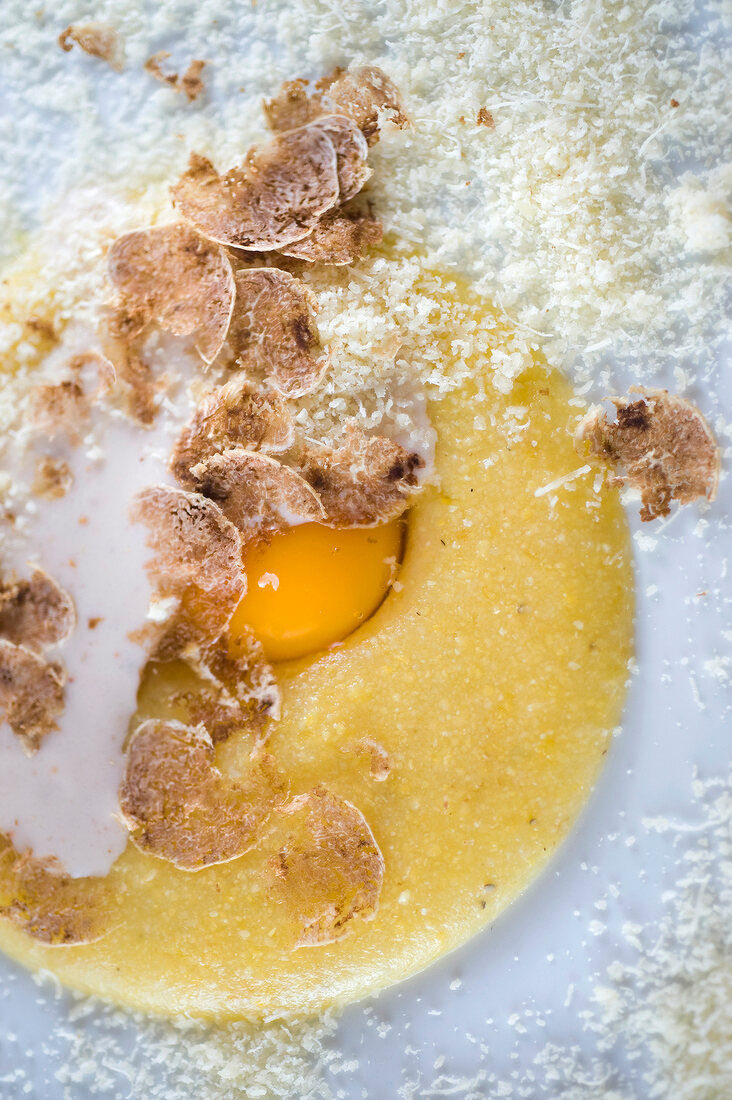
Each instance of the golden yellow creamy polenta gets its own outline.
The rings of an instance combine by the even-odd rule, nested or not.
[[[129,846],[109,874],[117,911],[113,930],[95,944],[45,948],[6,923],[0,923],[0,947],[30,967],[45,967],[69,985],[139,1008],[219,1017],[313,1011],[354,1000],[413,974],[487,925],[532,880],[565,836],[594,783],[621,711],[632,632],[632,579],[627,527],[615,493],[595,494],[591,472],[539,497],[534,491],[577,469],[569,386],[560,376],[539,366],[521,378],[508,398],[496,393],[478,409],[473,399],[484,365],[474,363],[474,380],[432,405],[438,484],[425,491],[411,512],[400,583],[366,625],[331,652],[277,667],[283,691],[283,718],[273,729],[268,747],[296,793],[321,783],[362,810],[383,853],[386,867],[379,909],[373,921],[353,919],[348,936],[332,945],[296,949],[287,911],[272,894],[265,867],[289,828],[278,815],[254,850],[232,862],[189,874]],[[371,779],[368,759],[350,747],[365,736],[385,747],[394,765],[385,783]],[[234,736],[217,750],[217,765],[233,775],[246,769],[250,738]],[[140,714],[166,713],[154,680],[142,692]],[[516,416],[530,428],[516,431]]]

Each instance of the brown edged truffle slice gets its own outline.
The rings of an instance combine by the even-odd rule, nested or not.
[[[295,827],[275,857],[269,861],[274,893],[285,905],[297,932],[296,947],[319,946],[339,940],[351,931],[353,919],[370,920],[377,911],[384,875],[384,858],[362,813],[349,802],[318,786],[305,795],[294,799],[282,812],[293,814]]]
[[[366,140],[355,122],[344,115],[334,114],[320,117],[311,125],[316,126],[326,133],[333,144],[336,153],[339,190],[339,201],[343,203],[354,197],[361,189],[372,174],[372,170],[367,166],[368,148]]]
[[[249,774],[242,781],[233,781],[215,767],[213,742],[204,727],[191,727],[172,721],[149,720],[137,728],[128,745],[126,773],[120,792],[120,807],[134,844],[142,851],[163,859],[183,870],[194,871],[238,858],[253,846],[264,823],[282,795],[282,783],[269,756],[261,756],[251,763]]]
[[[330,111],[345,114],[354,120],[370,146],[379,140],[379,112],[386,109],[392,112],[391,122],[400,129],[410,125],[403,108],[397,88],[381,69],[370,65],[349,73],[337,67],[327,76],[316,82],[314,91],[308,92],[308,81],[298,80],[286,82],[278,95],[264,103],[264,112],[271,130],[281,132],[303,125]]]
[[[172,189],[173,199],[184,218],[210,239],[235,247],[262,252],[275,250],[304,237],[316,226],[319,217],[338,202],[340,193],[336,150],[326,131],[315,124],[281,135],[260,148],[251,149],[242,165],[221,176],[209,161],[195,154],[191,158],[188,170]]]
[[[213,455],[192,468],[191,473],[195,479],[198,491],[216,502],[226,517],[238,528],[246,542],[299,522],[323,522],[325,515],[317,494],[298,472],[261,453],[248,451],[242,448],[235,448]]]
[[[4,639],[0,639],[0,720],[4,719],[21,742],[26,753],[30,755],[37,751],[43,740],[49,733],[58,728],[56,720],[63,710],[65,674],[59,662],[48,662],[31,650]]]
[[[192,647],[183,655],[184,659],[213,691],[201,693],[197,701],[188,698],[189,711],[198,715],[197,721],[205,725],[215,743],[226,739],[234,729],[246,728],[260,744],[265,738],[264,732],[270,721],[278,721],[281,711],[281,694],[274,672],[264,653],[262,645],[250,629],[236,633],[236,656],[232,656],[228,647],[228,637],[208,646]]]
[[[237,361],[244,370],[262,372],[282,394],[290,398],[303,396],[316,387],[327,366],[327,361],[321,350],[314,319],[316,304],[314,296],[304,284],[286,272],[273,268],[256,268],[237,272],[236,278],[237,298],[229,333],[229,344]]]
[[[106,885],[98,878],[71,878],[54,859],[39,860],[29,852],[19,854],[5,834],[0,833],[0,918],[6,919],[35,939],[49,946],[69,946],[96,941],[105,934],[109,926],[109,910]]]
[[[156,378],[155,373],[146,359],[144,347],[146,338],[145,323],[139,314],[130,313],[121,308],[108,313],[101,326],[101,334],[105,355],[116,375],[126,399],[126,413],[145,427],[154,424],[158,409],[158,395],[165,385],[164,379]]]
[[[225,632],[232,614],[246,589],[241,557],[242,545],[240,533],[213,501],[197,494],[166,486],[152,486],[138,494],[133,505],[132,520],[144,523],[148,529],[148,543],[154,555],[148,564],[148,573],[158,601],[171,601],[171,616],[162,625],[151,655],[160,660],[171,660],[183,655],[188,647],[215,641]]]
[[[411,125],[404,111],[398,89],[386,74],[377,66],[366,66],[351,72],[345,72],[337,68],[327,77],[318,82],[316,86],[321,92],[323,105],[338,110],[352,117],[361,130],[370,146],[379,140],[379,112],[387,110],[392,113],[390,120],[397,128],[403,129]]]
[[[173,703],[183,708],[186,725],[205,727],[214,745],[222,744],[235,734],[249,734],[253,732],[248,726],[248,717],[239,705],[221,693],[212,688],[203,687],[195,690],[177,693],[172,698]],[[262,744],[265,738],[257,738],[257,744]]]
[[[70,635],[76,625],[76,614],[72,599],[49,575],[39,568],[35,568],[30,579],[8,584],[0,584],[0,637],[35,652],[62,642]]]
[[[713,500],[716,494],[720,465],[719,449],[709,426],[700,411],[686,400],[662,391],[632,387],[630,393],[640,395],[636,400],[617,396],[611,399],[617,411],[616,420],[611,422],[599,406],[591,408],[577,429],[576,438],[578,447],[588,447],[590,453],[624,472],[611,478],[611,484],[628,484],[640,491],[642,504],[640,514],[643,522],[669,514],[671,501],[676,500],[683,505],[701,497]]]
[[[319,93],[308,91],[309,80],[298,78],[283,83],[278,94],[269,100],[263,100],[262,105],[266,121],[271,130],[275,132],[284,132],[299,128],[314,120],[323,113],[322,101]]]
[[[235,289],[231,263],[224,249],[185,224],[173,224],[131,232],[117,239],[110,250],[108,264],[110,279],[120,295],[125,322],[118,326],[119,335],[134,338],[152,323],[177,336],[195,336],[197,350],[206,364],[213,362],[224,343],[234,305]]]
[[[239,377],[215,389],[201,402],[194,415],[177,440],[170,461],[170,469],[177,481],[185,488],[194,489],[197,481],[190,473],[192,467],[216,453],[238,446],[267,453],[277,453],[289,449],[294,441],[294,422],[286,402],[277,392],[255,389],[245,377]]]
[[[317,493],[326,513],[326,524],[335,527],[366,527],[378,525],[401,515],[409,505],[412,497],[419,489],[416,473],[425,463],[419,454],[409,452],[398,443],[381,436],[367,436],[354,424],[349,424],[343,445],[339,448],[311,445],[304,453],[299,465],[302,475]]]
[[[383,225],[368,210],[337,207],[323,215],[313,232],[307,237],[281,250],[283,255],[312,263],[333,266],[342,266],[350,264],[362,257],[370,247],[381,242],[383,235]]]

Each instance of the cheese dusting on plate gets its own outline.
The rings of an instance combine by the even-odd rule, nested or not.
[[[302,399],[298,428],[337,447],[344,413],[400,441],[430,442],[416,372],[432,397],[461,384],[460,359],[482,350],[492,360],[494,388],[507,393],[538,347],[556,363],[563,357],[594,401],[641,380],[682,392],[699,376],[709,384],[730,248],[729,168],[723,164],[728,76],[723,57],[723,17],[711,12],[702,50],[677,28],[681,7],[667,2],[644,10],[590,5],[495,5],[488,18],[471,5],[431,4],[412,13],[395,4],[368,16],[357,3],[287,5],[261,3],[247,12],[222,1],[187,19],[188,41],[174,62],[180,72],[192,56],[207,57],[206,87],[192,103],[142,74],[144,63],[180,20],[180,5],[162,4],[143,21],[136,5],[103,2],[87,13],[68,3],[30,21],[24,5],[9,3],[3,28],[10,104],[30,87],[22,108],[11,112],[29,136],[26,147],[10,132],[2,179],[14,228],[19,231],[28,208],[43,210],[44,238],[27,270],[44,274],[16,283],[1,339],[20,363],[16,384],[27,394],[24,364],[33,367],[50,339],[45,319],[50,301],[62,312],[101,285],[104,249],[120,234],[157,220],[168,221],[166,183],[196,148],[228,170],[249,137],[265,141],[257,103],[295,73],[314,78],[338,63],[381,63],[401,90],[414,130],[385,133],[372,156],[378,216],[405,252],[388,270],[376,257],[346,276],[334,272],[320,278],[318,328],[333,365],[323,395]],[[511,322],[515,335],[509,347],[461,325],[457,313],[443,320],[456,329],[454,371],[446,377],[418,339],[436,263],[474,274]],[[55,38],[71,20],[83,22],[93,15],[124,42],[124,76],[79,50],[54,53]],[[94,104],[90,74],[95,63],[109,82],[121,79],[137,129]],[[405,1096],[424,1088],[466,1096],[491,1094],[488,1069],[476,1082],[438,1074],[432,1085],[404,1081]],[[245,40],[273,32],[279,43],[278,58],[255,44],[241,68],[228,61],[234,25]],[[47,148],[48,109],[75,132],[76,157]],[[65,458],[44,455],[35,473],[40,485],[64,484],[74,474]],[[693,394],[724,439],[712,386]],[[283,1072],[280,1086],[267,1079],[262,1094],[306,1094]],[[16,383],[4,390],[0,409],[5,426],[14,422]],[[711,1090],[724,1088],[726,1064],[722,1058],[706,1071]],[[369,383],[374,353],[384,362],[384,388],[375,392]],[[674,1082],[680,1096],[703,1096],[678,1067]],[[42,180],[40,202],[22,197],[30,175]],[[551,508],[573,485],[565,479],[545,494]],[[511,414],[512,431],[520,437],[526,414],[518,404]],[[134,144],[134,169],[119,154],[120,142]],[[187,1096],[184,1069],[169,1095]],[[582,1077],[567,1060],[556,1071]],[[578,1082],[570,1095],[595,1095]],[[134,216],[124,193],[135,191]]]

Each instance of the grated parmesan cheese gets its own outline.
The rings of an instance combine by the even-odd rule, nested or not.
[[[334,365],[325,389],[300,403],[298,422],[305,431],[336,438],[343,415],[356,415],[366,427],[429,433],[413,402],[416,382],[434,399],[460,383],[472,354],[490,358],[496,390],[506,392],[535,351],[568,369],[587,398],[622,389],[625,382],[676,378],[683,388],[703,380],[707,405],[719,411],[717,365],[729,293],[732,136],[727,122],[732,76],[727,55],[732,14],[726,0],[695,6],[684,0],[625,3],[608,0],[432,0],[416,5],[403,0],[257,0],[160,0],[64,0],[31,10],[23,0],[4,0],[0,30],[0,197],[4,218],[0,250],[12,288],[12,307],[0,288],[0,353],[20,364],[16,380],[0,389],[0,432],[8,431],[40,351],[25,321],[51,313],[92,323],[104,290],[104,253],[117,234],[173,217],[166,189],[194,149],[226,168],[265,133],[259,100],[294,75],[317,77],[337,63],[380,64],[402,89],[413,130],[389,130],[372,153],[374,206],[404,253],[387,273],[378,253],[351,270],[310,276],[320,304],[319,324]],[[635,963],[616,962],[600,980],[586,1025],[597,1038],[597,1054],[589,1061],[572,1045],[545,1044],[535,1064],[496,1076],[486,1047],[483,1066],[471,1078],[438,1058],[430,1080],[412,1075],[398,1092],[406,1098],[435,1096],[628,1100],[715,1100],[732,1093],[730,790],[714,783],[696,790],[708,808],[698,834],[656,823],[679,837],[680,877],[661,928],[626,922],[626,938],[639,952]],[[79,1000],[69,1018],[44,1044],[44,1059],[59,1071],[36,1095],[180,1100],[267,1096],[318,1100],[345,1093],[353,1066],[333,1055],[334,1020],[206,1027],[190,1021],[150,1022]],[[510,347],[489,320],[472,328],[458,310],[439,318],[444,334],[452,331],[455,362],[449,369],[421,337],[437,268],[467,275],[515,334]],[[127,64],[122,75],[77,51],[65,55],[55,43],[63,26],[90,18],[118,29]],[[192,105],[144,77],[144,61],[163,46],[177,67],[194,55],[207,58],[207,91]],[[0,1036],[0,1095],[11,1100],[34,1093],[12,1030]],[[718,653],[704,664],[704,677],[720,685],[729,678],[729,659]],[[616,1044],[627,1048],[629,1073],[621,1080],[607,1052]],[[644,535],[638,549],[655,550],[658,540]],[[31,239],[34,257],[15,263]],[[380,364],[380,383],[373,387],[373,357]],[[717,416],[719,437],[731,429]],[[384,1039],[392,1025],[377,1024]]]

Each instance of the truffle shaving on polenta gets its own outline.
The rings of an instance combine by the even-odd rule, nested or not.
[[[214,744],[205,728],[184,726],[180,723],[149,720],[139,725],[128,746],[125,777],[120,792],[120,806],[132,840],[141,850],[168,861],[182,870],[192,871],[238,858],[251,848],[269,814],[282,796],[283,784],[271,758],[263,753],[252,761],[246,775],[237,781],[228,779],[214,765]]]
[[[39,861],[29,852],[17,853],[8,837],[0,832],[0,915],[30,936],[48,946],[65,946],[95,942],[106,934],[110,926],[111,914],[108,905],[108,891],[102,879],[70,877],[54,859]]]

